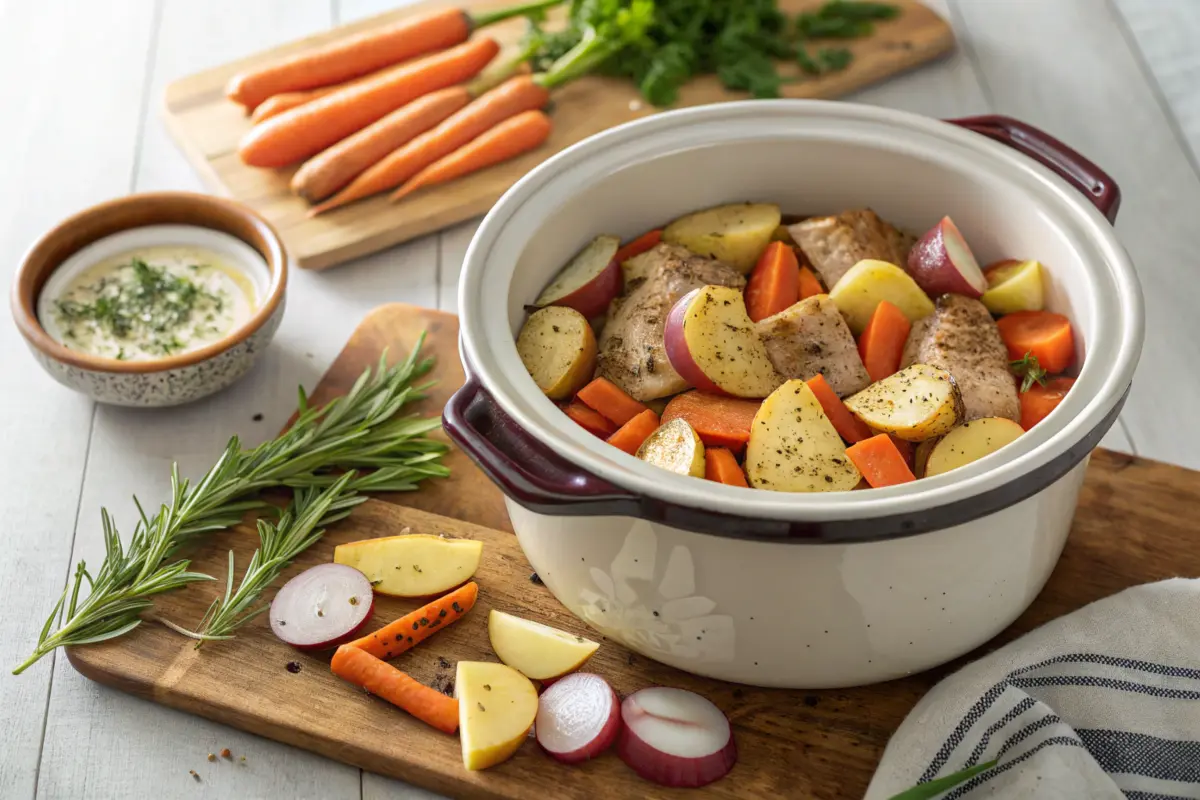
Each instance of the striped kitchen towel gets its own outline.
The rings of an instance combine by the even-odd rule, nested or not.
[[[911,787],[994,761],[995,765],[944,792],[927,796],[946,800],[989,798],[1066,798],[1153,800],[1200,797],[1200,580],[1179,579],[1135,587],[1053,621],[946,678],[919,702],[890,740],[865,800],[885,800]]]

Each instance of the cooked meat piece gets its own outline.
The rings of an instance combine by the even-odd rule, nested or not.
[[[902,355],[902,368],[918,362],[946,370],[953,376],[961,392],[966,411],[966,421],[987,417],[1000,417],[1020,421],[1020,404],[1014,379],[1008,368],[1008,356],[997,327],[989,312],[978,300],[955,294],[946,294],[937,299],[935,313],[913,324]]]
[[[900,231],[879,217],[869,209],[848,211],[834,216],[810,218],[788,227],[788,231],[809,262],[818,272],[827,289],[831,289],[852,266],[864,259],[877,259],[904,267],[915,238]]]
[[[817,295],[803,300],[780,312],[756,323],[756,329],[766,348],[769,358],[776,369],[786,378],[807,380],[821,373],[837,395],[844,397],[865,388],[871,381],[862,362],[853,336],[837,307],[827,295]]]
[[[681,392],[689,386],[670,365],[665,353],[664,330],[667,315],[676,301],[691,290],[707,285],[714,285],[743,288],[746,279],[734,269],[722,262],[694,254],[684,247],[661,243],[651,251],[653,258],[647,259],[645,279],[631,282],[626,293],[611,304],[607,321],[600,337],[597,374],[612,381],[637,400],[646,401]]]

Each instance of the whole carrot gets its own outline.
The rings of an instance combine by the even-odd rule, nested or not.
[[[341,678],[399,707],[418,719],[448,734],[454,734],[458,727],[458,701],[418,682],[402,671],[362,650],[349,645],[342,645],[335,653],[331,661],[331,671]]]
[[[471,94],[466,87],[454,86],[421,97],[396,110],[310,159],[296,172],[291,181],[292,191],[306,200],[315,203],[328,197],[344,187],[367,168],[420,134],[438,124],[470,102]]]
[[[393,202],[401,199],[419,189],[442,183],[502,162],[534,149],[546,141],[551,131],[551,122],[548,116],[540,111],[526,111],[502,122],[456,151],[425,168],[389,197]]]
[[[256,107],[250,116],[251,122],[257,124],[292,109],[339,89],[342,85],[337,85],[310,90],[286,92],[271,96]]]
[[[385,72],[374,79],[336,91],[279,115],[252,128],[239,144],[239,156],[246,165],[262,167],[282,167],[308,158],[381,118],[390,112],[426,94],[463,82],[478,73],[499,51],[498,43],[489,38],[480,38]]]
[[[353,646],[382,659],[390,659],[410,649],[439,630],[451,624],[472,609],[478,595],[478,585],[474,582],[469,582],[456,590],[392,622],[374,633],[351,642],[346,646]]]
[[[416,137],[364,171],[337,194],[312,210],[312,214],[320,214],[365,197],[397,187],[440,159],[451,154],[503,121],[523,112],[543,108],[549,100],[549,92],[534,76],[522,75],[510,79],[499,86],[487,92],[434,128]]]
[[[270,97],[281,93],[306,90],[343,82],[381,68],[465,42],[473,30],[516,16],[526,15],[558,4],[563,0],[538,0],[480,15],[469,15],[460,9],[448,8],[400,20],[394,23],[373,28],[360,34],[344,37],[330,43],[269,64],[249,69],[234,75],[227,85],[226,94],[228,98],[245,106],[251,111]]]

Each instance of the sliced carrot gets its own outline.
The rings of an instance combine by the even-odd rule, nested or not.
[[[632,455],[636,455],[638,450],[645,441],[659,426],[659,417],[652,411],[648,409],[626,423],[607,439],[608,443]]]
[[[811,268],[807,266],[800,267],[799,288],[799,299],[803,300],[809,297],[824,293],[824,289],[819,280]]]
[[[705,449],[705,475],[706,479],[727,485],[744,487],[748,487],[744,473],[736,458],[730,450],[719,447],[713,447]]]
[[[614,383],[603,377],[595,379],[581,389],[576,395],[577,399],[619,426],[623,425],[635,417],[647,410],[647,406],[635,400]]]
[[[390,153],[441,122],[471,102],[470,90],[462,86],[453,86],[430,93],[405,105],[323,151],[306,162],[294,175],[291,182],[292,191],[310,202],[318,202],[338,192],[365,170]]]
[[[316,215],[352,202],[400,186],[426,168],[475,140],[501,122],[523,112],[544,107],[549,100],[549,92],[533,77],[521,74],[485,93],[435,127],[395,150],[364,171],[336,195],[313,210]]]
[[[727,448],[736,453],[744,447],[749,438],[753,420],[761,405],[761,401],[718,396],[694,390],[677,395],[667,405],[662,416],[663,424],[675,418],[682,418],[690,424],[706,446]]]
[[[457,150],[424,168],[389,196],[393,203],[420,189],[448,182],[457,178],[503,162],[537,148],[547,140],[552,130],[551,119],[543,111],[532,110],[524,112],[505,120]]]
[[[418,719],[448,734],[454,734],[458,727],[458,701],[418,682],[402,671],[363,650],[348,644],[338,648],[331,661],[331,671],[339,677],[399,707]]]
[[[915,447],[913,443],[899,438],[893,435],[888,434],[892,441],[910,469],[913,469],[915,465]]]
[[[763,252],[752,271],[744,292],[745,303],[750,320],[756,322],[787,309],[800,299],[800,270],[798,260],[792,248],[783,242],[776,241],[770,243]]]
[[[891,438],[886,434],[882,434],[857,442],[846,449],[846,454],[859,470],[872,488],[880,488],[915,481],[915,476]]]
[[[499,45],[491,38],[480,38],[383,72],[377,77],[334,92],[281,114],[253,127],[239,144],[238,153],[244,164],[261,167],[284,167],[310,157],[381,118],[396,109],[424,95],[462,82],[476,75],[499,51]]]
[[[899,370],[903,350],[911,328],[911,323],[905,314],[890,302],[883,300],[878,304],[858,342],[858,349],[864,365],[872,382],[879,381],[893,374]]]
[[[823,375],[819,374],[806,382],[820,403],[826,415],[840,436],[846,441],[853,444],[872,437],[872,431],[861,421],[853,415],[829,385]]]
[[[612,421],[580,402],[570,402],[564,409],[565,413],[572,419],[591,433],[605,439],[617,430],[617,426]]]
[[[472,608],[478,596],[478,585],[474,582],[469,582],[450,593],[396,620],[371,634],[353,641],[349,645],[363,650],[378,658],[390,659],[410,649],[439,630],[455,622]]]
[[[1048,380],[1045,386],[1036,383],[1026,391],[1019,394],[1021,413],[1020,424],[1027,431],[1047,416],[1060,404],[1074,384],[1076,379],[1063,377],[1059,377]]]
[[[1063,315],[1046,311],[1022,311],[1005,315],[996,321],[1011,360],[1020,360],[1028,353],[1036,357],[1041,368],[1050,373],[1061,373],[1071,366],[1075,355],[1073,333],[1069,319]]]
[[[663,229],[655,229],[640,236],[620,247],[614,256],[614,260],[620,263],[648,251],[660,243],[662,237]]]

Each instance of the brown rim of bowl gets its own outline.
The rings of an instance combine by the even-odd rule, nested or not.
[[[206,360],[247,339],[270,319],[282,301],[287,283],[288,257],[277,232],[262,216],[237,202],[213,196],[186,192],[157,192],[131,195],[97,204],[67,218],[36,241],[21,261],[11,295],[13,317],[24,338],[39,351],[60,362],[83,369],[114,373],[153,373],[189,366]],[[263,257],[271,274],[270,288],[258,309],[248,321],[222,339],[194,351],[157,360],[129,362],[95,356],[69,349],[53,339],[42,327],[35,312],[39,295],[50,276],[68,257],[90,244],[114,234],[146,226],[171,224],[196,226],[224,232],[245,242]]]

